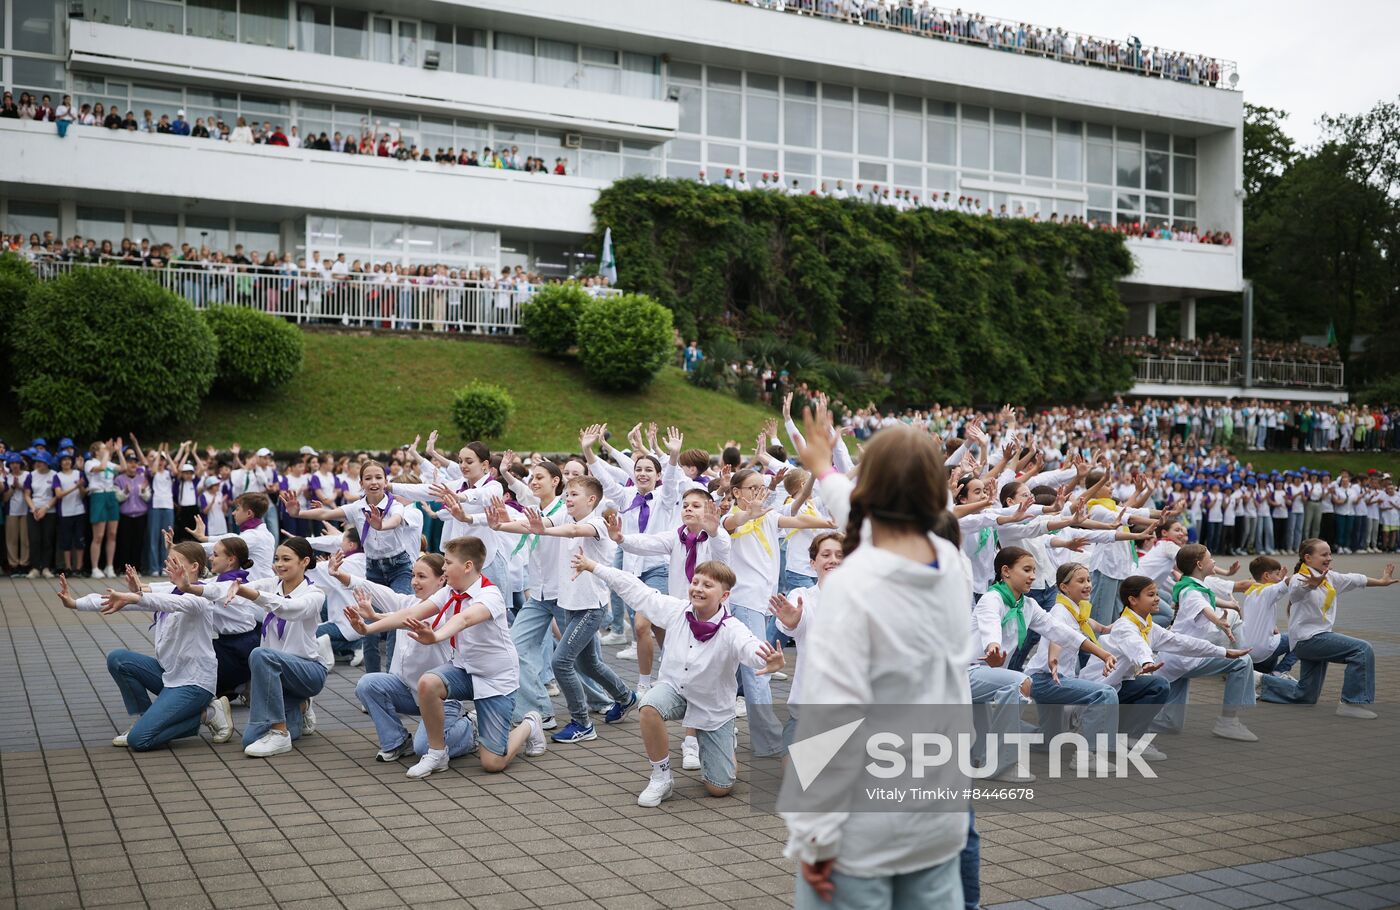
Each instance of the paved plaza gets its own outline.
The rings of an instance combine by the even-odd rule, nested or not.
[[[373,728],[355,706],[353,688],[361,671],[339,664],[317,704],[319,731],[299,741],[294,752],[268,761],[245,758],[236,741],[215,747],[205,737],[139,756],[109,744],[129,723],[103,657],[116,646],[151,652],[147,617],[133,611],[108,618],[63,610],[49,581],[0,580],[0,835],[9,860],[0,870],[0,907],[446,907],[509,908],[780,907],[792,904],[793,866],[781,856],[786,832],[780,818],[750,808],[744,760],[734,798],[706,798],[695,772],[678,772],[676,796],[657,811],[635,805],[647,771],[635,717],[582,745],[554,746],[541,759],[521,759],[504,775],[487,775],[470,758],[423,782],[405,779],[406,765],[376,764]],[[1114,806],[1088,804],[1079,812],[981,813],[983,903],[1007,908],[1218,907],[1369,908],[1400,906],[1400,813],[1383,809],[1360,815],[1332,815],[1316,810],[1227,815],[1181,812],[1114,814]],[[1400,598],[1385,589],[1347,594],[1337,628],[1373,642],[1378,656],[1378,710],[1400,712]],[[1264,741],[1257,748],[1277,750],[1280,787],[1289,782],[1289,744]],[[1193,702],[1219,704],[1220,682],[1203,679],[1193,689]],[[1341,557],[1338,568],[1380,574],[1381,559]],[[1332,670],[1322,701],[1335,704],[1342,673]],[[75,593],[93,591],[100,582],[81,580]],[[243,726],[247,709],[235,709],[235,725]],[[632,676],[636,664],[614,664]]]

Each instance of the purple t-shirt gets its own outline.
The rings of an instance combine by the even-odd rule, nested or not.
[[[117,489],[123,491],[127,494],[125,500],[121,502],[119,510],[121,515],[136,517],[144,515],[149,511],[149,502],[141,497],[141,487],[147,484],[147,476],[144,468],[138,468],[136,475],[129,476],[123,471],[116,476],[114,483]]]

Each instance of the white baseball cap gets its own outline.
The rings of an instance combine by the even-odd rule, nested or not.
[[[264,447],[258,449],[255,454],[256,456],[263,457],[271,456],[271,452],[268,448]]]
[[[180,470],[183,474],[183,472],[195,472],[195,466],[191,463],[186,462],[181,466]]]
[[[300,455],[318,456],[319,454],[316,450],[308,445],[300,448],[299,453]]]
[[[185,116],[185,112],[183,109],[179,109],[178,111],[177,109],[177,117],[183,117]]]

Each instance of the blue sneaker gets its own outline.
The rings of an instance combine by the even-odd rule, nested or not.
[[[576,743],[594,740],[598,737],[593,725],[581,725],[572,720],[567,726],[553,735],[552,740],[557,743]]]
[[[639,701],[635,691],[630,691],[626,701],[618,701],[609,708],[604,717],[605,723],[613,724],[621,721],[636,707]]]

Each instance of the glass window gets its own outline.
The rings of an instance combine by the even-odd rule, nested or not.
[[[336,8],[334,12],[334,43],[333,50],[335,55],[348,58],[367,59],[367,15],[364,11]]]
[[[55,0],[13,0],[13,35],[11,46],[16,50],[50,54],[58,53],[58,30]]]
[[[533,81],[534,65],[534,39],[529,37],[499,32],[495,32],[494,40],[493,75],[498,78],[527,82]]]
[[[1138,188],[1142,187],[1142,154],[1138,148],[1120,148],[1116,151],[1116,185],[1121,187]]]
[[[1088,181],[1092,183],[1113,184],[1113,169],[1114,165],[1113,150],[1110,146],[1089,142],[1087,149],[1088,166],[1087,167]]]
[[[822,149],[844,152],[853,152],[853,139],[854,113],[851,107],[824,103],[822,107]]]
[[[1021,160],[1021,143],[1022,135],[1019,130],[1011,130],[1001,128],[994,130],[994,170],[1001,173],[1019,175],[1022,169]]]
[[[618,95],[621,91],[621,70],[615,66],[608,66],[585,63],[582,68],[578,87],[585,90]]]
[[[952,121],[937,119],[930,119],[927,124],[928,147],[927,160],[932,163],[956,165],[956,124]]]
[[[1156,215],[1165,216],[1169,214],[1168,199],[1162,196],[1147,195],[1145,199],[1146,206],[1145,210],[1148,215]]]
[[[885,163],[861,161],[858,166],[858,176],[861,181],[883,183],[887,181],[888,167]]]
[[[241,96],[241,102],[240,109],[244,114],[268,117],[284,117],[288,115],[290,107],[290,102],[283,99],[267,98],[245,94]]]
[[[750,95],[747,100],[746,116],[747,124],[747,138],[751,141],[767,142],[776,144],[779,140],[779,101],[777,97],[759,96]]]
[[[614,66],[618,66],[618,51],[611,49],[586,46],[583,48],[582,59],[586,63]]]
[[[749,171],[759,172],[766,171],[774,171],[778,169],[778,150],[772,149],[749,147],[746,151],[746,166]]]
[[[956,185],[956,172],[949,170],[930,168],[927,171],[927,185],[929,189],[931,199],[934,194],[952,190]]]
[[[18,88],[46,90],[62,90],[65,84],[63,64],[48,60],[14,57],[12,61],[13,73],[13,85]],[[61,100],[55,97],[54,101]]]
[[[712,136],[737,139],[742,137],[741,107],[742,97],[736,93],[710,90],[706,92],[707,108],[707,133]]]
[[[1053,146],[1051,136],[1045,133],[1028,131],[1025,138],[1025,173],[1031,176],[1047,178],[1053,176]]]
[[[331,7],[324,5],[304,2],[298,4],[298,22],[297,43],[299,50],[330,55],[332,48],[331,25]]]
[[[701,160],[701,146],[698,140],[675,138],[668,143],[667,150],[667,157],[680,160],[693,162]]]
[[[893,168],[893,182],[898,186],[916,189],[922,185],[922,168],[914,166],[897,164]]]
[[[132,85],[131,93],[134,104],[151,103],[166,105],[183,106],[184,100],[184,94],[182,89],[140,84]]]
[[[1089,208],[1086,213],[1087,220],[1102,223],[1113,223],[1113,216],[1111,211]]]
[[[374,220],[372,228],[372,247],[377,250],[399,252],[403,249],[404,231],[404,226],[402,222],[394,222]]]
[[[174,214],[134,212],[132,222],[132,236],[133,240],[148,239],[153,243],[178,243],[178,216]]]
[[[854,90],[849,86],[827,83],[823,83],[821,90],[823,101],[847,104],[852,104],[854,97]]]
[[[472,230],[445,226],[440,228],[439,233],[440,250],[444,255],[458,257],[470,257],[472,253]]]
[[[894,108],[897,113],[904,113],[922,116],[923,112],[923,103],[921,98],[906,95],[894,94]]]
[[[1140,130],[1121,127],[1117,128],[1117,139],[1119,144],[1140,145],[1142,141],[1142,133]]]
[[[1121,211],[1136,212],[1141,209],[1141,198],[1140,194],[1124,193],[1120,192],[1117,196],[1117,208]]]
[[[387,17],[375,16],[371,24],[370,47],[370,59],[375,62],[388,63],[393,62],[393,21]]]
[[[801,103],[788,98],[784,100],[784,143],[789,146],[816,147],[816,138],[817,106],[813,103]],[[790,85],[793,80],[786,80],[785,84]]]
[[[859,92],[859,102],[861,107],[870,108],[885,111],[889,109],[890,102],[888,93],[883,91],[874,91],[867,89],[861,89]]]
[[[417,22],[398,20],[398,31],[397,60],[398,65],[415,67],[419,65]]]
[[[289,43],[289,27],[287,3],[283,0],[241,0],[239,20],[241,42],[285,49]]]
[[[746,74],[747,90],[750,95],[757,94],[775,96],[779,95],[779,76],[751,72]]]
[[[672,160],[668,160],[666,166],[665,173],[666,177],[674,179],[684,179],[689,180],[697,178],[698,169],[694,163],[682,162]]]
[[[169,0],[132,0],[130,22],[135,27],[175,34],[180,34],[185,13],[180,3]],[[229,31],[231,36],[236,24],[230,16]],[[233,40],[232,36],[225,40]]]
[[[890,115],[884,110],[868,110],[865,100],[867,92],[861,91],[862,103],[858,115],[859,151],[861,155],[884,157],[889,156],[889,139]]]
[[[78,206],[77,211],[76,233],[85,238],[90,237],[97,239],[118,239],[125,235],[125,213],[123,209],[115,209]]]
[[[793,174],[813,174],[816,169],[816,161],[814,155],[798,152],[786,151],[784,155],[784,171],[790,179]]]
[[[436,225],[415,224],[409,223],[406,241],[410,255],[434,252],[438,252],[438,237],[439,231]]]
[[[739,146],[734,146],[710,142],[708,146],[708,161],[715,163],[737,166],[740,162],[740,150]]]
[[[621,93],[632,97],[651,98],[660,98],[660,61],[656,56],[626,52],[623,55],[623,63],[621,77]]]
[[[687,85],[676,86],[679,90],[679,117],[678,132],[698,135],[703,132],[703,90],[698,87]]]
[[[1025,114],[1025,128],[1027,132],[1033,132],[1037,133],[1048,134],[1052,131],[1053,121],[1051,117],[1033,114]]]
[[[1112,206],[1113,202],[1113,190],[1090,187],[1087,192],[1088,204],[1094,208],[1108,208]]]
[[[335,216],[308,215],[306,219],[306,241],[315,249],[325,246],[333,247],[338,245],[338,235]],[[191,236],[191,229],[192,219],[187,217],[186,222],[186,243],[195,243]]]
[[[1021,126],[1021,114],[1018,112],[998,109],[994,113],[994,125],[1000,127],[1013,127],[1019,130]]]
[[[1189,218],[1194,219],[1196,216],[1196,202],[1189,200],[1173,199],[1173,212],[1176,217],[1181,218]]]
[[[708,85],[726,88],[740,89],[742,85],[742,73],[736,70],[713,66],[709,66],[706,72]]]
[[[965,121],[981,123],[985,123],[989,122],[989,109],[985,107],[964,104],[962,107],[962,116]]]
[[[185,29],[187,34],[195,36],[220,40],[233,41],[237,39],[236,0],[188,0],[185,18]]]
[[[424,117],[420,122],[420,144],[433,149],[454,147],[454,129],[452,121],[437,120]],[[532,146],[528,151],[522,147],[522,153],[531,156],[535,153]],[[533,139],[533,133],[529,133],[530,138]]]
[[[477,75],[487,75],[486,33],[482,30],[466,28],[458,26],[455,31],[456,54],[453,63],[456,72]]]
[[[426,53],[431,50],[437,51],[439,55],[438,69],[450,72],[453,68],[453,25],[446,23],[423,22],[421,26],[422,36],[422,45],[426,61]]]
[[[659,175],[660,169],[660,162],[654,159],[630,157],[626,156],[622,158],[622,174],[624,178],[636,176],[654,177]]]
[[[126,25],[128,17],[128,0],[87,0],[84,4],[85,16],[88,20],[108,24]],[[3,44],[3,39],[5,24],[4,6],[0,3],[0,44]]]
[[[922,118],[896,115],[893,122],[893,154],[895,158],[916,161],[923,161],[922,141],[923,137]]]
[[[614,180],[621,176],[621,157],[617,154],[595,151],[583,150],[580,157],[580,175],[586,178],[604,180]]]
[[[668,77],[676,81],[699,84],[701,80],[701,68],[699,64],[680,61],[671,61],[668,65]]]
[[[1145,135],[1145,144],[1148,149],[1159,151],[1170,151],[1170,137],[1168,134],[1152,132],[1148,131]]]
[[[838,179],[849,181],[852,177],[853,171],[853,162],[851,158],[823,155],[820,160],[821,174],[822,178],[831,180]]]
[[[815,99],[817,95],[817,83],[813,81],[786,77],[784,81],[784,93],[786,97]]]
[[[1170,178],[1169,169],[1169,161],[1170,157],[1166,152],[1147,151],[1145,155],[1145,177],[1147,189],[1166,192],[1170,189],[1169,182]]]
[[[274,252],[280,250],[280,227],[277,222],[238,218],[235,225],[235,243],[242,243],[247,251]]]
[[[541,39],[537,41],[537,61],[533,79],[540,84],[563,87],[569,87],[575,84],[579,74],[578,49],[577,44]]]
[[[185,242],[197,247],[208,247],[211,251],[231,249],[229,226],[229,218],[223,218],[187,215],[185,219]],[[326,231],[334,231],[335,218],[325,219],[331,225]],[[326,246],[333,245],[328,238]],[[312,238],[313,245],[318,238]]]
[[[338,222],[340,245],[350,247],[367,248],[371,246],[372,234],[371,222],[366,219],[353,219],[341,217]]]
[[[1178,195],[1185,195],[1192,196],[1196,194],[1196,160],[1190,157],[1174,156],[1173,163],[1173,192]]]
[[[1097,139],[1112,140],[1113,136],[1113,128],[1105,125],[1091,123],[1087,125],[1088,135],[1090,139]]]
[[[928,117],[936,117],[946,119],[956,119],[957,109],[956,103],[952,102],[938,101],[930,99],[927,103],[928,113]]]
[[[965,168],[985,169],[989,167],[989,129],[985,126],[965,121],[962,126],[961,135],[961,165]]]
[[[1196,140],[1192,138],[1177,136],[1174,139],[1174,149],[1177,154],[1181,154],[1192,155],[1196,154]]]

